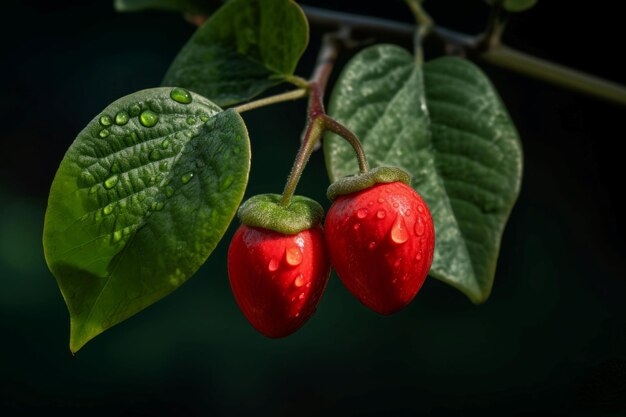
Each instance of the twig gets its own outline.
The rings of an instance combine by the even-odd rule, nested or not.
[[[484,36],[473,36],[461,33],[436,25],[432,30],[433,34],[447,44],[468,52],[467,55],[479,58],[493,65],[512,70],[527,76],[551,83],[618,104],[626,105],[626,87],[610,81],[536,57],[503,45],[491,45],[491,49],[484,51],[484,46],[479,43],[484,40]],[[367,16],[339,12],[308,6],[302,6],[311,24],[322,29],[333,30],[346,25],[351,28],[353,37],[357,39],[369,37],[373,34],[404,40],[409,40],[413,38],[415,25]],[[475,53],[482,49],[481,53]]]
[[[234,107],[234,110],[239,113],[277,103],[294,100],[301,98],[306,97],[308,93],[307,89],[303,88],[298,89],[279,94],[267,97],[247,103]]]

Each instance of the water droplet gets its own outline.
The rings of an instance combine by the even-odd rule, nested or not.
[[[130,117],[128,112],[124,111],[119,111],[115,116],[115,123],[118,125],[124,125],[128,123]]]
[[[398,208],[399,206],[400,205],[396,202],[394,202],[393,205],[394,208]]]
[[[368,246],[370,250],[374,250],[375,249],[377,245],[376,246],[376,242],[372,241],[373,242],[370,242]]]
[[[196,123],[197,121],[197,119],[193,116],[189,116],[186,120],[187,124],[192,125]]]
[[[356,231],[359,230],[360,226],[360,223],[356,223],[353,225],[353,229]]]
[[[109,130],[105,129],[102,129],[98,134],[100,138],[105,138],[109,136],[110,134]]]
[[[410,217],[411,215],[411,210],[409,209],[407,209],[404,214],[406,217]]]
[[[390,235],[392,242],[398,244],[402,244],[406,242],[409,237],[404,220],[402,216],[398,215],[392,227]]]
[[[420,236],[424,234],[425,230],[425,226],[421,217],[419,217],[418,215],[417,220],[415,223],[415,232],[417,236]]]
[[[114,175],[105,180],[104,184],[105,188],[110,189],[114,187],[118,182],[119,178],[117,175]]]
[[[99,186],[95,185],[93,186],[89,189],[89,193],[92,194],[96,192],[98,188],[98,187]]]
[[[302,253],[298,247],[294,246],[289,248],[288,248],[285,253],[285,257],[288,264],[292,266],[296,266],[300,264],[302,261]]]
[[[357,218],[362,219],[366,217],[368,213],[368,210],[363,208],[357,211]]]
[[[368,206],[371,206],[369,207],[373,206],[374,202],[373,201],[369,201],[368,204]]]
[[[305,285],[305,278],[303,274],[301,273],[295,278],[294,283],[294,285],[299,288]]]
[[[279,266],[279,263],[277,259],[273,258],[272,258],[269,263],[268,266],[268,270],[271,272],[273,272],[277,270]]]
[[[419,254],[418,252],[415,258],[418,262],[419,261],[423,258],[422,257],[421,251]]]
[[[110,204],[106,206],[102,209],[104,215],[108,215],[112,213],[113,211],[113,204]]]
[[[162,141],[161,144],[162,149],[167,149],[170,144],[170,143],[169,139],[166,139]]]
[[[423,213],[424,210],[422,206],[420,204],[417,208],[417,209],[419,213]]]
[[[394,263],[394,268],[398,268],[401,264],[402,262],[402,258],[398,258]]]
[[[103,126],[110,126],[112,123],[112,119],[110,116],[106,115],[102,115],[99,119],[99,123]]]
[[[305,286],[306,288],[310,288],[311,286],[311,282],[308,282]]]
[[[200,116],[200,119],[201,121],[206,123],[209,119],[210,118],[206,115],[204,114]]]
[[[172,187],[168,187],[165,189],[165,193],[168,198],[173,196],[174,192],[174,189]]]
[[[168,167],[168,162],[166,161],[162,161],[159,166],[159,169],[162,171],[166,171]]]
[[[178,87],[175,88],[170,91],[170,98],[179,103],[184,104],[188,104],[192,102],[192,97],[190,93],[190,92],[185,89]]]
[[[299,317],[300,313],[301,312],[297,312],[294,316],[295,318]]]
[[[113,234],[113,238],[116,242],[121,240],[123,235],[123,232],[120,230],[116,230]]]
[[[181,177],[181,181],[184,185],[185,184],[189,183],[192,178],[193,178],[194,174],[190,172],[185,174]]]
[[[134,117],[138,116],[141,112],[141,106],[138,104],[134,104],[130,106],[129,111],[130,115],[133,117]]]
[[[385,218],[386,214],[385,210],[379,210],[376,215],[376,216],[378,219],[382,219]]]
[[[383,198],[379,198],[378,201],[379,203],[383,203],[384,201],[384,199]]]
[[[144,110],[139,117],[140,122],[143,126],[148,127],[152,127],[156,125],[158,123],[159,117],[157,114],[150,110]]]
[[[298,298],[301,300],[304,299],[305,295],[305,294],[303,291],[299,296]]]

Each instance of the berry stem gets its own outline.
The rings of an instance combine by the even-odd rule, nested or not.
[[[335,33],[325,35],[318,56],[315,68],[308,84],[308,91],[309,97],[307,113],[307,125],[303,135],[302,142],[286,184],[280,204],[284,206],[288,206],[294,193],[303,171],[322,134],[326,131],[330,131],[346,139],[354,149],[358,160],[360,173],[367,172],[368,166],[364,151],[358,138],[346,127],[326,114],[324,103],[324,94],[335,63],[342,45],[349,42],[350,38],[349,27],[344,27]]]
[[[308,96],[308,90],[305,88],[300,88],[294,90],[253,101],[234,107],[234,110],[239,113],[277,103],[294,100]]]

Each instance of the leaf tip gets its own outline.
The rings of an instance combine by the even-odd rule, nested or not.
[[[92,339],[101,333],[102,333],[103,329],[97,328],[94,326],[88,326],[84,323],[72,319],[70,325],[70,336],[69,345],[70,351],[73,356]]]

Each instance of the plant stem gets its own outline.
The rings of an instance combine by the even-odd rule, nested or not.
[[[478,44],[484,37],[464,34],[439,26],[434,26],[431,33],[448,45],[467,52],[467,56],[483,59],[490,64],[515,71],[521,74],[613,102],[622,105],[626,105],[626,87],[622,85],[533,56],[503,45],[498,46],[486,52],[478,50],[483,46]],[[405,40],[413,38],[415,25],[367,16],[345,13],[308,6],[302,6],[310,24],[324,30],[335,30],[340,27],[349,26],[353,39],[360,39],[371,38],[372,34],[383,37]]]
[[[308,96],[308,90],[304,88],[300,88],[298,89],[279,94],[267,97],[247,103],[234,107],[234,110],[240,113],[250,110],[265,106],[282,102],[294,100]]]
[[[507,24],[508,18],[508,14],[501,4],[492,5],[487,27],[484,34],[480,38],[476,46],[477,51],[482,52],[488,51],[501,45],[501,39]]]
[[[418,25],[418,27],[414,34],[414,52],[416,64],[420,66],[423,62],[423,49],[422,44],[424,39],[431,33],[434,23],[431,17],[426,12],[422,6],[422,0],[405,0],[405,2],[412,12]]]
[[[336,33],[325,35],[317,59],[316,65],[309,83],[309,99],[307,113],[307,125],[300,148],[285,186],[280,204],[284,206],[288,206],[307,163],[310,157],[323,133],[327,130],[339,135],[348,141],[356,152],[360,171],[365,172],[369,169],[364,152],[359,140],[350,130],[326,114],[323,100],[328,81],[338,55],[342,42],[347,41],[349,34],[345,28]]]

